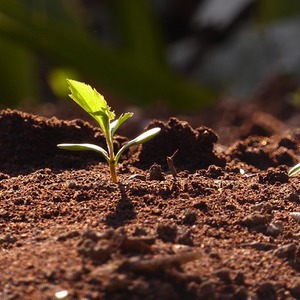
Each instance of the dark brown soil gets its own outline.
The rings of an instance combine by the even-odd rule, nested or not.
[[[105,141],[100,131],[82,120],[62,121],[55,118],[49,119],[16,111],[3,110],[0,117],[0,299],[83,299],[165,299],[300,299],[300,190],[299,175],[289,179],[287,170],[300,159],[299,128],[290,126],[278,116],[261,110],[247,118],[247,124],[235,119],[219,127],[221,132],[231,132],[230,137],[221,137],[222,145],[215,130],[202,126],[193,129],[188,123],[171,117],[168,122],[152,121],[148,127],[158,126],[162,128],[161,133],[151,141],[125,154],[118,168],[119,184],[111,183],[107,166],[98,155],[91,153],[75,153],[57,149],[56,144],[63,142],[90,142],[105,146]],[[167,160],[177,151],[172,160],[178,172],[170,171]],[[120,147],[127,139],[118,136],[115,147]]]

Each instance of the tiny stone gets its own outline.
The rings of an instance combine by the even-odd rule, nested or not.
[[[228,284],[230,284],[232,281],[230,277],[230,273],[229,270],[225,269],[220,269],[214,272],[216,273],[213,273],[225,283]]]
[[[149,172],[149,179],[151,180],[164,181],[165,179],[165,177],[162,171],[161,166],[155,163],[150,167]]]
[[[67,280],[76,282],[80,280],[82,276],[82,274],[81,270],[74,270],[70,271],[68,274],[67,272],[66,278]]]
[[[283,232],[284,228],[281,222],[280,221],[276,221],[278,222],[271,223],[267,226],[266,235],[274,237],[276,237]]]
[[[269,218],[268,219],[265,215],[259,214],[251,214],[247,216],[241,221],[241,224],[247,227],[254,227],[259,225],[263,225],[267,223]]]
[[[195,212],[191,210],[188,210],[184,212],[183,219],[183,223],[188,225],[192,225],[196,222],[197,216]]]
[[[159,238],[165,242],[174,242],[177,236],[177,228],[176,224],[171,224],[167,225],[159,224],[157,228],[157,233]]]
[[[294,239],[299,241],[300,239],[300,233],[296,233],[292,235],[294,236],[293,237]]]
[[[238,272],[235,277],[234,280],[234,282],[238,285],[244,285],[245,283],[245,277],[244,273],[240,272]]]
[[[125,289],[129,286],[130,282],[126,275],[124,274],[111,274],[108,279],[103,282],[103,289],[107,292],[113,292],[117,290],[124,289]]]
[[[296,249],[297,247],[295,243],[289,243],[291,244],[284,245],[280,247],[274,251],[274,255],[280,258],[291,258],[295,255]]]
[[[71,239],[76,237],[80,235],[78,231],[74,230],[75,231],[69,231],[71,232],[64,233],[58,236],[56,240],[59,241],[66,241],[67,239]]]
[[[85,240],[78,248],[78,253],[93,260],[94,261],[103,263],[107,261],[110,257],[111,254],[109,241],[105,240],[101,240],[96,243],[90,240]]]
[[[212,283],[208,281],[204,281],[206,282],[201,283],[200,288],[200,295],[201,299],[208,299],[212,300],[216,299],[216,292],[215,285]]]
[[[180,244],[191,246],[193,245],[193,240],[191,234],[191,230],[184,228],[183,228],[178,232],[176,242]]]
[[[135,228],[132,234],[134,236],[146,236],[147,234],[147,232],[144,228],[140,227],[135,227]]]
[[[224,173],[220,167],[214,165],[210,165],[207,171],[207,173],[210,177],[215,179],[219,177],[224,175]]]
[[[246,243],[242,244],[243,247],[247,247],[252,248],[257,250],[268,251],[272,249],[276,249],[277,248],[276,244],[269,243],[265,242],[254,242],[250,243]]]
[[[300,282],[298,283],[290,290],[292,295],[297,299],[299,299],[300,297]]]
[[[196,209],[198,209],[204,212],[208,211],[209,209],[209,208],[206,202],[204,201],[200,201],[195,203],[194,202],[193,207]]]
[[[68,295],[69,294],[67,290],[63,290],[55,293],[55,298],[58,299],[66,299]]]
[[[255,204],[251,206],[251,210],[260,212],[261,213],[271,213],[273,209],[272,205],[271,205],[267,202],[260,202],[262,203]]]
[[[14,236],[9,234],[7,234],[3,236],[0,236],[0,245],[4,243],[7,243],[12,244],[16,242],[17,240],[18,239]]]
[[[264,282],[266,283],[262,283],[257,290],[257,295],[259,300],[260,299],[265,300],[263,299],[274,300],[272,299],[276,300],[277,298],[277,294],[275,289],[272,283],[268,282]]]
[[[292,202],[298,203],[300,202],[300,198],[298,194],[296,193],[292,193],[288,195],[287,200],[288,200]]]
[[[238,288],[237,289],[234,294],[232,298],[234,300],[247,300],[251,298],[248,298],[248,293],[245,287],[243,286],[242,286]]]
[[[225,208],[232,211],[236,210],[238,208],[233,204],[229,203],[225,205]]]
[[[300,212],[291,212],[290,214],[293,218],[295,220],[299,222],[300,222]]]
[[[57,272],[54,270],[46,270],[44,273],[44,277],[50,282],[54,282],[57,278]]]
[[[193,249],[189,246],[180,244],[174,244],[173,246],[172,244],[172,249],[174,252],[175,253],[180,253],[188,251],[190,251]]]
[[[211,252],[209,255],[210,258],[216,259],[220,259],[221,258],[219,254],[216,252]]]
[[[86,229],[82,234],[83,238],[88,239],[89,239],[96,242],[97,241],[101,239],[107,239],[111,238],[114,232],[112,229],[109,229],[103,232],[98,232],[90,229]]]

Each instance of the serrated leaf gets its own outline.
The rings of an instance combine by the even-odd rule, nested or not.
[[[133,146],[141,144],[148,141],[149,140],[156,136],[161,130],[161,128],[157,127],[155,127],[143,133],[134,139],[130,141],[121,148],[118,152],[115,157],[116,165],[122,153],[129,148]]]
[[[103,96],[90,86],[84,83],[73,80],[67,79],[71,93],[69,96],[80,106],[98,122],[106,137],[110,136],[110,121],[114,120],[115,116],[114,112],[110,108],[105,100]]]
[[[122,113],[118,119],[110,123],[110,127],[111,135],[112,136],[114,135],[116,131],[119,127],[121,125],[126,121],[132,116],[133,116],[133,113],[129,112],[124,114],[123,115]]]
[[[104,157],[109,163],[109,157],[107,151],[101,147],[97,145],[87,143],[77,144],[68,143],[64,143],[62,144],[58,144],[57,147],[61,149],[75,151],[93,151],[99,153],[104,156]]]
[[[288,173],[289,176],[292,176],[299,172],[300,172],[300,163],[298,163],[298,164],[291,168],[289,172]]]

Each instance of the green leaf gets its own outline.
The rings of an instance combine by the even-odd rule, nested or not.
[[[82,144],[73,144],[66,143],[62,144],[58,144],[57,147],[61,149],[67,150],[78,151],[86,151],[88,150],[93,151],[99,153],[104,156],[108,163],[109,161],[109,157],[107,151],[101,147],[93,144],[84,143]]]
[[[300,172],[300,163],[298,163],[298,164],[291,168],[288,174],[290,176],[292,176],[299,172]]]
[[[129,112],[127,112],[129,113],[121,114],[119,118],[111,123],[110,122],[110,126],[111,136],[113,136],[114,135],[116,131],[119,127],[121,125],[131,117],[133,116],[133,113]]]
[[[117,153],[115,157],[115,163],[116,165],[122,153],[129,148],[136,145],[146,142],[156,136],[161,130],[161,128],[157,127],[155,127],[143,133],[134,139],[130,141],[121,148]]]
[[[98,122],[104,133],[106,137],[110,137],[110,121],[115,118],[114,112],[110,110],[110,108],[105,100],[103,96],[90,86],[84,83],[73,80],[67,79],[71,93],[69,96],[89,114]]]

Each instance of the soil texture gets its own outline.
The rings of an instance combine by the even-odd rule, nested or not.
[[[58,149],[55,144],[65,142],[87,142],[105,146],[105,140],[100,130],[82,120],[64,121],[12,110],[2,110],[0,117],[0,300],[97,299],[173,299],[300,299],[300,176],[288,177],[288,169],[300,160],[300,130],[275,114],[261,110],[244,118],[239,108],[235,118],[212,129],[205,126],[192,127],[189,123],[173,117],[166,121],[151,121],[147,127],[160,126],[162,132],[152,140],[124,154],[118,167],[119,184],[111,183],[108,165],[94,152],[70,152]],[[120,148],[127,139],[119,135],[114,145]],[[220,132],[232,134],[219,138]]]

